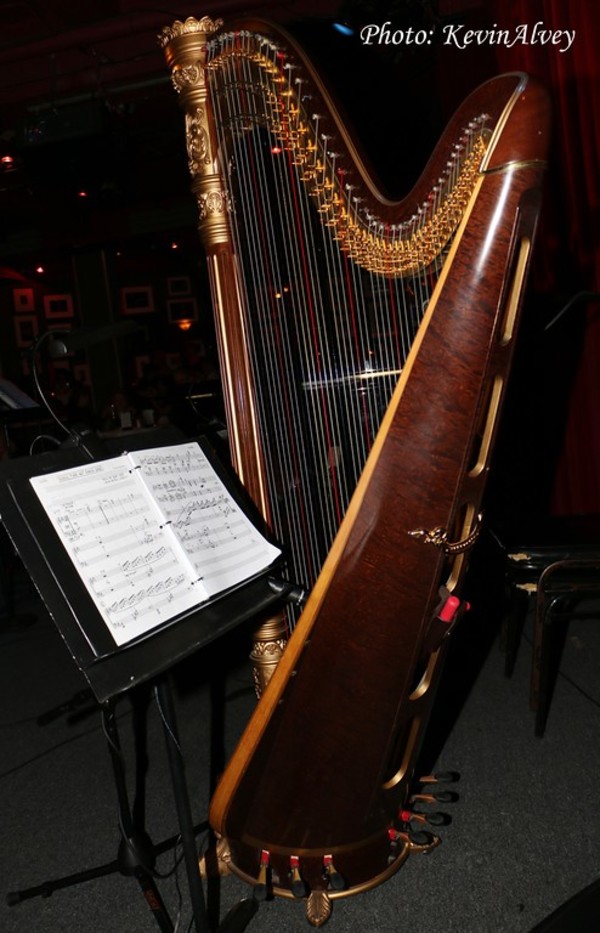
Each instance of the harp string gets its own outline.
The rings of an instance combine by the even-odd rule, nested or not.
[[[281,396],[286,401],[285,422],[274,425],[274,437],[277,443],[278,474],[280,493],[278,501],[298,486],[298,478],[302,471],[300,461],[305,459],[303,447],[297,433],[300,423],[297,397],[289,392],[289,385],[284,372],[292,372],[295,365],[290,353],[289,341],[285,342],[286,356],[282,357],[283,341],[276,338],[276,352],[264,352],[273,346],[274,335],[286,334],[285,323],[282,331],[279,327],[277,307],[273,300],[279,287],[275,284],[286,280],[285,274],[278,268],[277,243],[285,245],[294,240],[288,235],[278,236],[269,229],[270,214],[264,215],[265,193],[269,189],[264,180],[268,173],[265,161],[265,147],[257,137],[245,134],[243,142],[248,145],[244,150],[240,141],[236,151],[236,159],[240,175],[239,189],[252,206],[245,205],[242,215],[254,218],[258,235],[253,228],[244,230],[248,243],[254,243],[259,234],[261,242],[253,251],[259,261],[255,264],[266,287],[262,300],[272,304],[266,315],[263,310],[257,315],[258,327],[258,339],[254,344],[262,348],[267,365],[274,362],[261,383],[263,401],[260,406],[264,412],[281,410]],[[302,531],[302,553],[310,555],[315,545],[309,540],[314,531],[314,521],[308,524],[304,508],[310,500],[297,496],[287,500],[295,510],[287,524],[288,532],[286,540],[294,539],[298,530]],[[285,230],[290,231],[292,210],[285,184],[279,184],[276,199],[280,206]],[[295,303],[304,296],[310,303],[311,289],[309,281],[303,290],[288,288],[288,294],[293,293]],[[298,255],[288,251],[288,263],[296,267],[292,274],[296,280],[300,277]],[[307,318],[306,300],[302,308],[293,307],[295,317],[301,321]],[[281,166],[281,160],[273,160],[273,166]],[[279,360],[279,369],[275,368],[275,360]],[[295,550],[299,550],[299,542],[295,541]],[[273,182],[278,183],[276,173]],[[246,82],[252,80],[246,75]],[[303,342],[309,344],[305,336]]]
[[[270,495],[270,519],[276,533],[291,546],[290,573],[310,585],[314,580],[340,523],[442,267],[449,246],[448,227],[458,224],[456,202],[460,200],[463,167],[481,133],[481,126],[469,127],[450,157],[446,171],[411,218],[393,225],[369,215],[348,178],[334,141],[325,135],[308,83],[270,40],[239,33],[220,36],[211,45],[211,62],[208,73],[223,170],[230,191],[232,231],[235,251],[240,260],[242,297]],[[370,259],[361,243],[374,251]]]

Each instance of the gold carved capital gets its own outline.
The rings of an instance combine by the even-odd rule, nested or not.
[[[177,93],[183,98],[192,102],[204,101],[206,94],[206,86],[204,70],[207,53],[207,44],[210,38],[222,25],[222,21],[204,17],[199,20],[189,16],[184,22],[177,20],[172,26],[164,28],[158,38],[164,50],[165,57],[171,72],[172,83]]]
[[[176,20],[171,26],[163,28],[158,38],[161,45],[165,47],[172,41],[183,36],[197,36],[210,37],[224,24],[221,19],[214,20],[207,16],[199,20],[193,17],[189,17],[184,21]]]

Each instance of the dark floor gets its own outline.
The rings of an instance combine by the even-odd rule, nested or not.
[[[369,893],[337,901],[326,929],[334,933],[418,933],[527,933],[563,902],[600,877],[600,835],[597,822],[600,763],[600,690],[597,673],[600,654],[600,626],[596,618],[571,623],[545,737],[534,739],[532,715],[528,707],[528,683],[531,649],[527,639],[522,642],[513,679],[505,679],[496,633],[475,613],[467,621],[447,664],[445,684],[436,709],[438,768],[461,772],[460,801],[452,806],[453,823],[442,830],[443,844],[428,857],[412,857],[391,881]],[[17,613],[34,612],[35,622],[3,622],[0,636],[2,764],[1,878],[5,894],[38,885],[47,880],[115,859],[119,836],[115,791],[107,747],[96,708],[79,707],[40,726],[39,717],[70,700],[87,686],[21,569],[17,581]],[[158,928],[134,879],[113,874],[10,906],[2,898],[0,928],[7,933],[142,933]],[[217,664],[228,669],[226,717],[228,748],[241,729],[254,703],[250,671],[235,636],[225,644],[197,655],[177,671],[176,703],[194,818],[200,825],[207,816],[209,708],[206,673]],[[153,702],[148,709],[149,766],[146,779],[146,826],[155,843],[178,832],[160,714]],[[185,873],[179,850],[159,856],[157,867],[167,877],[157,882],[178,933],[193,928]],[[278,900],[261,905],[249,928],[259,933],[298,933],[309,928],[300,904]],[[124,756],[132,768],[132,714],[128,698],[117,706]],[[221,916],[247,892],[241,883],[230,877],[221,880]]]

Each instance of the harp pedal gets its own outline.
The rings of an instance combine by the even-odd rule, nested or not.
[[[418,781],[419,785],[442,784],[457,783],[460,779],[460,774],[457,772],[440,772],[423,776]]]
[[[408,846],[411,850],[419,853],[426,854],[441,843],[440,838],[429,832],[422,830],[405,832],[390,828],[388,832],[390,844],[390,849],[388,857],[388,865],[393,864],[401,853],[401,850]]]
[[[439,845],[441,841],[439,837],[426,831],[420,830],[422,831],[411,831],[408,835],[408,841],[411,847],[418,852],[426,854],[438,845]]]
[[[416,793],[410,797],[409,803],[419,802],[431,804],[440,803],[452,803],[459,800],[459,794],[452,791],[440,791],[433,793]]]
[[[414,811],[406,809],[399,810],[399,819],[408,826],[412,823],[416,823],[424,825],[439,826],[443,826],[447,825],[452,821],[448,814],[436,811],[436,812],[425,813],[418,811]]]
[[[254,889],[254,895],[257,900],[266,900],[269,894],[271,870],[270,863],[270,853],[266,850],[261,850],[259,872]]]
[[[290,863],[291,891],[294,897],[299,898],[304,898],[308,896],[309,891],[308,886],[302,877],[300,871],[300,861],[298,856],[290,856]]]
[[[344,877],[338,872],[334,865],[332,855],[326,855],[323,857],[324,871],[324,876],[328,881],[331,888],[335,891],[341,891],[346,889],[346,883]]]

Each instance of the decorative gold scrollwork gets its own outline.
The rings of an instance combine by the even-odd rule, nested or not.
[[[481,530],[483,514],[480,512],[477,516],[474,526],[468,535],[462,540],[455,542],[449,542],[447,530],[439,526],[433,529],[429,530],[423,528],[409,531],[408,534],[412,537],[420,539],[425,544],[430,544],[443,550],[445,554],[450,554],[454,555],[463,553],[471,548],[478,538]]]
[[[317,927],[322,926],[330,917],[332,910],[332,904],[327,892],[320,890],[315,890],[309,895],[306,905],[306,917],[310,925]]]
[[[194,177],[200,172],[203,166],[210,165],[211,161],[210,156],[209,135],[206,120],[206,114],[203,108],[198,107],[194,112],[186,115],[186,135],[189,172]]]

